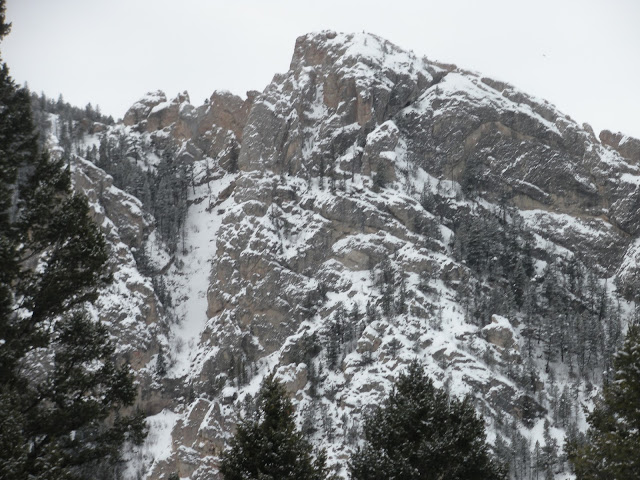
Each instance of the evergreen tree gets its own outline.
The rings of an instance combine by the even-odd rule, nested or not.
[[[9,480],[28,479],[67,480],[116,476],[114,469],[124,441],[140,442],[144,437],[144,422],[140,415],[120,415],[121,409],[133,405],[136,393],[128,365],[116,366],[113,346],[104,327],[85,316],[84,307],[97,296],[97,288],[110,280],[106,268],[108,253],[106,242],[97,225],[91,221],[86,199],[71,194],[69,172],[63,161],[56,161],[40,150],[30,113],[31,102],[27,89],[17,89],[4,63],[0,68],[0,478]],[[5,1],[0,0],[0,39],[10,28],[5,22]]]
[[[375,173],[373,176],[373,184],[374,190],[378,191],[382,189],[386,188],[390,180],[390,175],[386,168],[388,168],[383,162],[379,162]]]
[[[158,165],[155,181],[154,196],[151,210],[158,223],[158,229],[171,252],[176,252],[180,235],[184,225],[188,206],[187,201],[187,196],[189,184],[189,174],[187,166],[182,163],[178,163],[173,149],[167,149],[163,154],[161,161]]]
[[[167,371],[167,366],[162,345],[159,345],[159,346],[156,363],[156,374],[160,377],[162,377],[166,375]]]
[[[505,469],[491,457],[485,438],[483,421],[477,417],[473,406],[468,398],[461,401],[451,397],[444,391],[436,388],[425,374],[422,366],[416,361],[410,365],[407,372],[400,377],[393,391],[382,406],[366,419],[364,427],[365,446],[353,455],[349,466],[353,480],[414,479],[483,480],[506,479]]]
[[[568,457],[573,464],[578,480],[612,479],[621,480],[637,479],[640,471],[640,325],[634,324],[629,327],[626,339],[614,362],[615,372],[614,381],[605,385],[602,400],[588,416],[589,428],[585,443],[581,445],[578,441],[568,442]]]
[[[569,391],[567,386],[565,385],[561,394],[558,401],[558,419],[562,427],[568,427],[572,412],[572,404]]]
[[[312,453],[312,446],[296,428],[293,413],[293,406],[284,388],[274,377],[273,373],[264,379],[257,400],[257,408],[254,415],[240,422],[228,449],[223,453],[219,469],[225,480],[248,480],[252,479],[269,480],[324,480],[332,477],[325,465],[325,452],[317,452],[314,460]]]
[[[425,210],[433,213],[437,205],[434,195],[431,191],[428,181],[423,184],[423,189],[420,196],[420,204]]]
[[[550,425],[547,419],[545,420],[543,433],[544,445],[541,450],[542,452],[542,458],[544,473],[544,478],[553,480],[557,462],[558,462],[558,448],[557,441],[550,435]]]

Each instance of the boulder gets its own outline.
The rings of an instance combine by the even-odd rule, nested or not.
[[[482,336],[490,343],[492,344],[500,350],[504,350],[512,348],[517,348],[517,343],[515,339],[515,334],[511,324],[507,318],[497,315],[492,315],[490,324],[484,327],[481,331]]]

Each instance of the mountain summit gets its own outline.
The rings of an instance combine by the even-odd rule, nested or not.
[[[276,75],[263,92],[249,92],[246,99],[216,91],[204,105],[193,107],[186,92],[169,101],[163,92],[150,93],[131,107],[120,124],[106,125],[94,120],[73,146],[52,135],[49,143],[72,152],[76,188],[87,193],[116,253],[115,284],[102,297],[98,314],[120,340],[120,354],[132,361],[140,378],[140,407],[146,411],[151,431],[145,446],[131,454],[126,475],[158,480],[174,473],[196,480],[218,480],[218,460],[238,420],[249,413],[262,379],[274,370],[295,404],[298,425],[314,444],[327,448],[328,462],[344,477],[346,461],[362,437],[362,417],[382,401],[409,364],[417,358],[436,385],[459,397],[469,395],[483,416],[497,455],[509,463],[512,476],[568,472],[562,449],[565,433],[585,429],[583,405],[591,402],[603,381],[611,377],[612,358],[635,307],[640,249],[640,172],[637,140],[604,131],[598,139],[588,125],[580,125],[548,103],[525,94],[512,86],[457,67],[421,59],[374,35],[323,31],[298,38],[289,71]]]

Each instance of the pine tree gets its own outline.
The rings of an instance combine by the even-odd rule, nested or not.
[[[485,439],[483,420],[477,417],[473,406],[468,398],[461,401],[451,397],[444,391],[436,388],[425,374],[422,366],[416,361],[409,366],[408,371],[399,378],[394,389],[382,406],[366,418],[364,428],[365,446],[352,456],[349,466],[353,480],[411,479],[486,480],[506,478],[505,469],[491,457]]]
[[[40,149],[31,118],[31,102],[27,89],[17,89],[5,64],[0,67],[0,478],[11,480],[33,479],[62,480],[115,477],[115,466],[124,441],[141,442],[145,435],[142,416],[121,414],[123,408],[133,405],[136,393],[129,367],[116,365],[113,346],[104,327],[88,318],[84,312],[86,305],[97,297],[97,288],[110,281],[106,268],[108,253],[107,244],[97,225],[91,221],[86,198],[71,194],[70,174],[63,161],[53,160]],[[5,21],[5,1],[0,0],[0,38],[10,30]]]
[[[227,450],[223,453],[219,469],[225,480],[323,480],[332,478],[327,469],[324,452],[317,452],[314,459],[312,453],[312,446],[296,428],[293,413],[293,406],[283,386],[277,380],[272,372],[263,382],[258,396],[256,414],[240,422]]]
[[[557,453],[558,447],[556,439],[551,436],[550,431],[550,425],[548,420],[545,420],[543,433],[544,445],[541,450],[542,452],[542,456],[545,479],[549,478],[553,480],[555,468],[558,461],[558,457]]]
[[[632,324],[628,330],[626,339],[614,362],[615,373],[613,381],[604,386],[602,400],[588,416],[589,428],[585,443],[581,445],[576,441],[568,442],[568,457],[574,466],[577,480],[609,479],[624,480],[637,479],[640,471],[640,325]]]
[[[567,385],[565,385],[559,399],[558,404],[558,418],[561,426],[566,428],[569,424],[569,421],[571,417],[572,411],[572,405],[569,391]]]
[[[159,345],[159,346],[156,363],[156,374],[160,377],[162,377],[166,375],[167,371],[167,366],[162,345]]]
[[[388,171],[388,167],[382,162],[379,162],[377,165],[376,171],[373,177],[373,187],[376,192],[382,189],[386,188],[390,180],[390,175]]]

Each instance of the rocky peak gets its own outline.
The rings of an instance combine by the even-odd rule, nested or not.
[[[320,67],[329,70],[336,66],[340,68],[348,68],[368,69],[377,74],[384,73],[387,69],[399,74],[404,70],[418,72],[424,69],[424,60],[418,59],[413,52],[407,52],[394,44],[378,36],[368,33],[341,33],[328,30],[301,36],[297,39],[289,71],[301,71],[308,67]]]
[[[153,108],[160,104],[164,103],[167,99],[165,93],[159,90],[147,93],[139,100],[130,107],[125,114],[123,121],[124,125],[128,126],[132,126],[146,120]]]
[[[175,125],[179,122],[183,123],[190,117],[193,112],[194,108],[190,103],[189,96],[186,91],[179,94],[173,99],[168,101],[164,92],[158,91],[149,93],[131,107],[127,112],[123,120],[124,125],[129,126],[134,126],[140,131],[151,132],[161,130],[167,127],[173,126],[180,131],[176,136],[185,135],[185,129],[183,125]]]
[[[169,254],[131,200],[113,186],[100,169],[77,162],[76,186],[89,194],[99,218],[108,224],[122,263],[120,291],[107,298],[124,338],[144,338],[133,349],[148,401],[153,436],[163,439],[164,451],[140,467],[148,479],[165,478],[174,471],[197,480],[217,480],[216,459],[264,374],[275,369],[295,402],[300,423],[310,423],[313,441],[327,447],[332,464],[341,464],[357,443],[362,415],[380,402],[406,364],[418,356],[436,381],[457,394],[471,394],[491,427],[518,442],[553,416],[557,384],[585,374],[590,386],[603,377],[598,369],[554,358],[542,346],[551,336],[545,334],[562,312],[564,325],[599,321],[603,311],[612,312],[614,284],[621,312],[628,306],[623,297],[636,298],[640,259],[640,173],[632,139],[604,132],[599,143],[590,128],[580,125],[548,103],[525,94],[513,86],[457,67],[424,60],[374,35],[323,31],[298,38],[289,71],[275,77],[262,93],[248,92],[246,99],[217,90],[204,105],[193,107],[185,93],[169,101],[161,91],[146,95],[128,111],[124,121],[103,134],[137,147],[128,158],[153,171],[161,155],[188,171],[179,249]],[[158,299],[154,299],[149,278],[135,276],[134,250],[147,252]],[[169,365],[163,380],[153,373],[161,344]],[[582,377],[574,384],[578,401],[588,402],[590,393]],[[174,323],[153,326],[164,301]],[[615,325],[607,324],[598,344],[612,346]],[[142,335],[146,314],[159,340]],[[514,306],[518,295],[536,299]],[[577,422],[583,410],[576,408],[573,414]],[[582,282],[590,287],[567,290]],[[567,298],[549,294],[564,291]]]
[[[199,131],[205,131],[209,129],[214,125],[232,132],[241,143],[242,140],[242,133],[247,121],[248,115],[254,100],[258,93],[254,91],[247,92],[247,98],[243,100],[242,98],[227,91],[215,91],[211,96],[209,100],[209,105],[200,123]]]
[[[640,165],[640,140],[623,134],[619,132],[617,133],[613,133],[607,129],[600,132],[599,138],[602,144],[610,147],[617,151],[622,156],[631,162],[635,165]]]
[[[290,70],[284,76],[276,77],[256,101],[249,116],[245,133],[252,139],[240,155],[239,166],[246,170],[272,168],[276,171],[307,175],[318,169],[319,154],[339,158],[358,139],[363,146],[366,137],[378,124],[382,124],[417,99],[422,92],[444,74],[444,70],[423,61],[374,35],[364,34],[340,34],[333,32],[321,32],[300,37],[297,42]],[[276,136],[263,137],[263,130],[277,132]]]
[[[221,169],[235,169],[245,126],[252,106],[259,92],[247,92],[247,98],[243,99],[226,91],[215,91],[205,103],[197,108],[193,106],[186,91],[169,101],[162,91],[147,94],[130,108],[124,118],[123,125],[147,137],[147,141],[154,143],[161,153],[169,148],[180,152],[181,161],[189,163],[207,158],[213,159]]]

